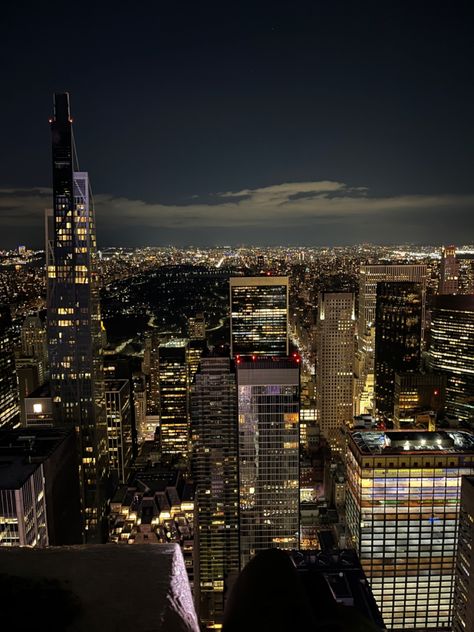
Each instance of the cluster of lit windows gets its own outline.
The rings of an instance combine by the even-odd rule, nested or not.
[[[274,546],[285,548],[298,548],[299,504],[299,423],[294,423],[299,415],[298,369],[287,369],[289,378],[295,380],[294,384],[238,385],[239,440],[240,516],[241,560],[242,567],[257,551]],[[258,370],[253,370],[254,378],[258,382]]]
[[[288,355],[288,301],[287,296],[288,284],[272,285],[259,284],[236,286],[231,285],[231,328],[232,350],[233,355]]]
[[[391,629],[418,627],[450,626],[456,548],[461,477],[474,472],[474,467],[450,466],[453,457],[449,455],[436,456],[437,468],[428,454],[419,454],[419,465],[424,465],[424,459],[430,463],[425,467],[403,467],[389,454],[377,457],[373,467],[368,467],[355,445],[351,443],[348,458],[347,524],[358,549],[362,565],[368,577],[386,625]]]

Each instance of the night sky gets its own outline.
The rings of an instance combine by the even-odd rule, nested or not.
[[[96,203],[99,246],[118,245],[336,245],[356,243],[474,243],[474,8],[472,2],[364,1],[182,2],[157,2],[40,3],[29,9],[26,3],[2,9],[1,49],[2,67],[0,197],[0,248],[24,244],[43,247],[43,209],[51,205],[50,130],[53,91],[69,91],[81,170],[89,171]]]

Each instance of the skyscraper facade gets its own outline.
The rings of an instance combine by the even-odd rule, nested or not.
[[[239,440],[240,548],[241,568],[259,551],[270,548],[295,549],[299,544],[299,415],[300,403],[298,358],[274,358],[263,359],[237,358],[237,372]]]
[[[459,290],[459,263],[456,258],[456,250],[455,246],[450,246],[442,248],[442,253],[438,293],[442,295],[447,294],[457,294]]]
[[[47,428],[29,428],[27,433],[22,429],[0,431],[0,546],[56,546],[80,543],[82,539],[80,498],[79,489],[76,438],[74,430]]]
[[[162,452],[164,456],[180,456],[187,459],[189,451],[189,405],[188,390],[187,339],[173,339],[158,346],[158,380],[160,431]]]
[[[221,623],[229,580],[238,574],[240,561],[239,556],[238,430],[235,370],[229,358],[221,357],[206,357],[201,360],[200,369],[191,388],[191,418],[193,478],[195,486],[195,503],[197,508],[195,530],[195,543],[197,555],[195,589],[200,618],[207,626]]]
[[[421,283],[423,294],[426,290],[427,272],[427,266],[423,264],[390,264],[388,265],[364,265],[360,267],[359,286],[359,337],[363,335],[375,325],[377,289],[377,284],[381,282],[390,282],[407,281]]]
[[[394,413],[395,374],[414,372],[420,368],[424,294],[420,283],[408,282],[382,282],[377,285],[375,348],[375,407],[378,414],[387,419],[393,420]]]
[[[116,482],[123,483],[127,482],[130,472],[133,448],[132,425],[132,411],[130,395],[130,381],[126,379],[106,379],[105,384],[105,390],[109,461],[109,469]]]
[[[11,427],[19,422],[19,416],[20,412],[19,405],[17,375],[16,370],[11,327],[12,323],[10,309],[8,305],[0,305],[0,427]]]
[[[355,322],[355,308],[354,293],[320,293],[318,300],[318,316],[316,332],[316,400],[321,432],[334,448],[340,443],[340,430],[346,424],[352,421],[354,412],[354,382]]]
[[[288,300],[289,292],[288,277],[283,277],[261,276],[263,277],[240,277],[230,278],[231,346],[231,356],[244,355],[287,356],[289,352],[288,325]]]
[[[364,412],[364,410],[373,410],[374,352],[376,322],[375,324],[377,284],[383,282],[409,281],[421,284],[423,296],[423,307],[425,298],[427,279],[427,266],[423,264],[391,264],[385,265],[380,264],[376,265],[362,265],[360,269],[359,282],[358,329],[358,344],[356,370],[355,395],[355,403],[357,412]]]
[[[453,621],[453,632],[474,632],[474,504],[474,477],[465,476],[462,481],[461,492],[461,502],[459,522],[459,533],[454,594]]]
[[[474,295],[447,295],[435,297],[431,312],[431,319],[429,360],[432,370],[445,374],[447,379],[446,392],[446,408],[447,412],[465,421],[474,419]]]
[[[43,374],[45,374],[47,362],[47,351],[46,328],[38,314],[32,315],[26,317],[22,325],[21,334],[21,352],[23,356],[33,358],[39,361],[43,366]]]
[[[408,631],[423,630],[450,631],[453,605],[453,591],[462,476],[474,473],[474,436],[465,432],[427,432],[409,431],[375,432],[353,432],[350,437],[347,458],[348,484],[346,498],[346,518],[348,528],[387,628]]]
[[[51,386],[56,424],[75,426],[79,440],[82,502],[86,540],[93,541],[99,539],[106,508],[105,486],[107,481],[107,431],[105,414],[99,301],[96,256],[95,220],[87,173],[79,171],[73,136],[68,94],[55,94],[54,115],[51,120],[53,171],[53,210],[47,214],[47,331]]]

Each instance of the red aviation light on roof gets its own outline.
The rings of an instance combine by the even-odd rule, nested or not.
[[[252,360],[255,361],[256,360],[256,356],[254,355],[252,355]]]

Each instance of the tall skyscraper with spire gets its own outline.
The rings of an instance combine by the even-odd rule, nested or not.
[[[94,211],[87,173],[79,170],[72,128],[68,93],[54,95],[54,116],[50,119],[52,136],[53,210],[47,212],[46,238],[47,258],[47,326],[48,348],[55,424],[75,426],[78,438],[80,478],[85,539],[92,542],[100,540],[101,524],[105,514],[106,502],[105,490],[108,476],[107,445],[107,430],[105,413],[100,324],[99,290],[96,268],[96,244]]]

